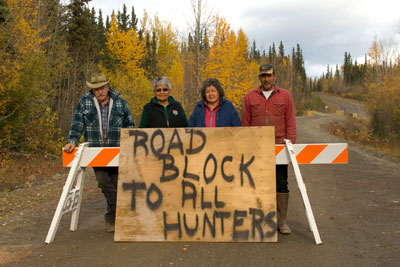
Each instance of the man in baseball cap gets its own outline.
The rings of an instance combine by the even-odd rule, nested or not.
[[[259,78],[261,85],[247,93],[244,101],[242,117],[242,126],[275,126],[275,144],[285,144],[284,139],[289,139],[294,144],[297,136],[296,129],[295,110],[292,96],[289,91],[279,87],[274,83],[278,77],[272,64],[264,64],[259,67]],[[288,165],[276,165],[276,183],[277,197],[278,219],[278,229],[281,234],[290,234],[291,230],[287,224],[286,218],[289,194],[288,185]]]

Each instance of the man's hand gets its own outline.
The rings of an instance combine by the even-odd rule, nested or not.
[[[76,146],[73,144],[66,144],[63,149],[65,149],[63,150],[67,153],[72,153],[74,150]]]

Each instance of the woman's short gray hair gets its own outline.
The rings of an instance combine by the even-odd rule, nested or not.
[[[171,83],[169,79],[167,77],[163,76],[159,76],[155,78],[152,83],[152,87],[155,92],[156,87],[159,85],[167,85],[168,89],[171,90]]]

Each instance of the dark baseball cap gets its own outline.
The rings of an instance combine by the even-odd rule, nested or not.
[[[269,64],[264,64],[260,66],[259,71],[259,75],[264,74],[274,74],[274,69],[273,65]]]

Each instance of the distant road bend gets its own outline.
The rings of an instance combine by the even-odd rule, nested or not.
[[[337,110],[344,110],[345,114],[357,114],[357,117],[360,118],[364,119],[368,119],[368,114],[362,102],[331,95],[324,93],[320,93],[319,95],[322,100],[329,106],[333,107]]]

